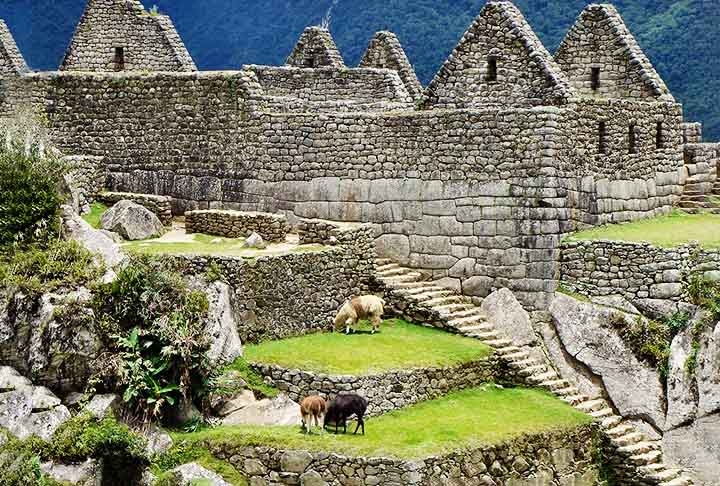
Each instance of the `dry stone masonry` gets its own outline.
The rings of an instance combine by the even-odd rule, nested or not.
[[[589,225],[626,221],[668,213],[686,190],[716,190],[718,149],[712,144],[703,144],[683,120],[682,111],[613,7],[592,4],[580,15],[554,58],[542,45],[518,9],[509,1],[488,1],[421,98],[414,73],[396,37],[383,31],[372,40],[360,68],[346,67],[328,29],[308,27],[283,67],[247,66],[235,71],[193,72],[194,68],[166,18],[143,10],[135,2],[92,0],[75,35],[62,72],[26,74],[23,69],[2,70],[0,77],[0,117],[29,104],[45,113],[56,145],[67,154],[99,158],[109,191],[170,196],[174,215],[190,210],[216,209],[281,213],[293,217],[371,223],[379,253],[415,268],[472,296],[485,297],[495,288],[508,287],[530,308],[547,308],[556,285],[561,236]],[[18,65],[17,55],[0,50],[3,65]],[[688,174],[702,173],[702,185],[696,187]],[[124,70],[113,73],[118,67],[114,59],[123,57]],[[143,33],[139,44],[130,33]]]
[[[292,230],[285,217],[281,215],[262,213],[251,213],[235,211],[211,210],[198,210],[185,212],[185,224],[187,233],[202,233],[230,238],[248,237],[253,233],[258,233],[266,242],[282,242]]]
[[[109,206],[112,206],[121,201],[128,200],[144,207],[156,215],[165,226],[169,226],[172,219],[171,199],[166,196],[160,196],[153,194],[141,194],[104,191],[95,195],[95,199]]]

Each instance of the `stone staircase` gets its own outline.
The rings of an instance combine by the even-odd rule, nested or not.
[[[469,298],[461,295],[452,290],[427,281],[422,273],[403,267],[388,260],[377,260],[377,279],[393,302],[400,302],[403,308],[399,310],[410,318],[480,340],[492,348],[528,385],[544,388],[575,408],[592,416],[609,439],[617,454],[611,459],[614,470],[623,484],[633,484],[653,486],[679,486],[694,485],[693,481],[683,470],[670,467],[663,463],[661,445],[658,441],[649,440],[633,426],[625,422],[604,399],[584,395],[568,381],[562,378],[545,358],[539,356],[529,347],[517,346],[486,320],[480,307]]]
[[[690,213],[698,213],[703,212],[716,214],[720,214],[720,180],[713,182],[706,182],[692,179],[697,176],[693,176],[688,179],[685,185],[683,193],[677,206],[684,211]]]

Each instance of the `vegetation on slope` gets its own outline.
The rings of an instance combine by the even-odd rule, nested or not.
[[[274,364],[289,368],[333,374],[352,375],[363,375],[421,367],[446,367],[484,358],[491,354],[491,348],[477,340],[454,335],[441,330],[414,325],[398,319],[384,321],[379,333],[370,335],[371,327],[366,324],[353,334],[335,333],[316,334],[246,346],[244,353],[244,358],[251,362]]]
[[[543,391],[523,388],[501,389],[491,384],[480,388],[455,392],[441,398],[421,403],[366,421],[366,435],[303,434],[299,427],[283,427],[223,426],[191,434],[177,434],[174,438],[176,443],[227,443],[235,445],[263,445],[376,457],[381,456],[411,459],[447,453],[470,447],[478,447],[507,441],[522,435],[560,429],[570,429],[590,422],[591,418]]]
[[[706,213],[698,214],[689,214],[677,211],[669,215],[655,218],[619,224],[611,224],[582,231],[572,234],[567,241],[592,240],[613,240],[633,242],[641,242],[646,241],[660,247],[674,247],[694,241],[698,241],[705,248],[720,248],[720,215]]]

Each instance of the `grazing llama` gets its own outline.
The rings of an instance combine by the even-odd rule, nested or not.
[[[354,415],[357,417],[357,425],[354,434],[362,427],[362,434],[365,435],[365,429],[364,416],[366,412],[368,404],[368,400],[356,394],[343,394],[336,397],[328,406],[324,421],[323,427],[327,427],[331,423],[335,425],[335,432],[337,435],[339,426],[343,426],[344,433],[347,433],[347,419]]]
[[[323,427],[322,418],[323,420],[326,410],[326,401],[321,397],[312,395],[314,396],[309,396],[303,399],[300,405],[300,408],[302,420],[302,424],[308,434],[311,433],[311,428],[314,421],[315,427]]]
[[[366,295],[364,296],[356,297],[346,301],[339,310],[335,318],[335,330],[340,330],[344,325],[346,334],[349,334],[353,326],[361,319],[369,319],[373,327],[372,333],[374,334],[379,328],[384,310],[385,303],[383,299],[373,295]]]

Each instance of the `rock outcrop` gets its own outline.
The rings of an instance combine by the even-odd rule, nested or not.
[[[252,402],[232,413],[223,419],[223,425],[246,425],[281,426],[299,425],[301,422],[299,405],[283,394],[271,399],[264,399]]]
[[[482,310],[485,314],[489,323],[502,332],[508,337],[512,338],[516,345],[522,346],[536,344],[537,338],[533,329],[530,316],[510,290],[503,288],[491,294],[484,299],[481,306]]]
[[[119,202],[103,214],[101,221],[101,226],[103,229],[117,233],[127,240],[143,240],[159,236],[163,233],[164,228],[158,217],[152,212],[146,208],[129,200],[124,200]]]
[[[170,483],[176,486],[189,486],[201,484],[204,486],[230,486],[230,483],[226,482],[221,476],[203,467],[196,463],[189,463],[178,467],[170,471]]]
[[[209,303],[208,315],[206,322],[205,332],[211,344],[208,353],[208,357],[216,366],[230,363],[242,355],[243,351],[242,343],[237,330],[237,324],[232,303],[234,293],[230,286],[223,282],[218,281],[209,285],[206,290]]]

